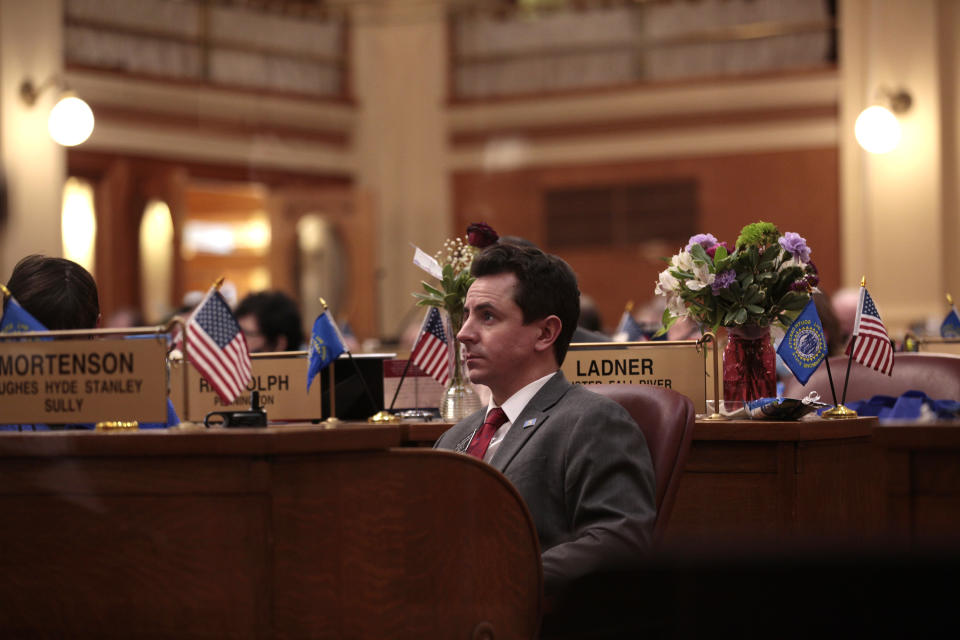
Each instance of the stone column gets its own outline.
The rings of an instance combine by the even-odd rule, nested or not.
[[[0,0],[0,168],[6,180],[8,195],[8,221],[0,232],[0,279],[6,281],[16,262],[26,254],[37,253],[58,256],[62,254],[60,223],[62,192],[65,176],[65,150],[51,140],[47,132],[47,119],[51,108],[59,96],[57,89],[46,89],[33,106],[28,106],[20,97],[20,84],[28,78],[38,85],[54,75],[63,72],[63,10],[61,0]]]
[[[370,294],[380,296],[379,329],[383,336],[397,335],[414,302],[411,293],[420,289],[419,282],[426,275],[412,264],[412,241],[430,254],[439,249],[444,239],[451,236],[449,181],[446,172],[446,118],[447,34],[442,2],[425,3],[420,0],[385,0],[380,3],[357,3],[352,15],[352,84],[358,104],[358,120],[355,144],[357,185],[373,194],[377,214],[379,247],[379,291]]]
[[[957,241],[957,187],[956,87],[958,10],[950,0],[845,0],[841,5],[841,67],[843,86],[840,146],[841,152],[843,285],[857,286],[863,274],[891,335],[901,335],[910,322],[946,315],[944,293],[951,289],[960,298],[960,268],[955,257]],[[910,110],[899,116],[903,135],[898,149],[878,156],[861,150],[854,137],[854,121],[861,110],[873,103],[880,88],[908,90],[914,100]]]

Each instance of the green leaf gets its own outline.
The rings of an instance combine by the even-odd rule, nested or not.
[[[790,311],[797,311],[802,310],[807,303],[809,297],[807,294],[795,292],[788,292],[776,303],[785,310]]]
[[[714,264],[727,258],[729,254],[726,248],[721,245],[717,245],[714,257]]]
[[[665,309],[662,315],[661,322],[662,326],[655,334],[656,337],[663,335],[670,329],[677,320],[677,318],[671,314],[669,310]]]
[[[432,286],[425,281],[421,281],[423,288],[429,293],[437,296],[441,296],[444,294],[440,290]]]
[[[736,324],[742,324],[746,323],[747,319],[747,311],[745,308],[741,308],[736,312],[735,319]]]
[[[726,289],[721,289],[718,295],[722,300],[731,303],[736,303],[737,299],[732,292],[730,286]]]
[[[709,264],[713,264],[709,257],[706,253],[702,245],[696,244],[691,248],[690,253],[693,257],[695,261],[704,262]]]
[[[765,250],[760,258],[759,265],[767,265],[771,264],[775,261],[780,257],[780,251],[769,248]]]

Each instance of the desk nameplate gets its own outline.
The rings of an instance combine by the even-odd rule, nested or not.
[[[1,341],[0,347],[0,418],[5,423],[43,423],[47,424],[86,423],[119,420],[137,420],[141,422],[165,422],[167,389],[165,364],[166,348],[165,340],[160,337],[137,339],[92,339]]]
[[[646,384],[670,388],[687,396],[693,401],[696,411],[702,412],[706,411],[707,381],[709,376],[706,366],[706,347],[696,340],[668,342],[604,343],[572,343],[563,364],[562,370],[567,379],[576,384]]]
[[[181,417],[200,423],[209,412],[246,410],[250,407],[252,391],[259,391],[260,407],[267,412],[269,420],[307,420],[320,419],[322,414],[321,395],[321,380],[319,374],[307,392],[307,352],[290,352],[288,353],[251,354],[252,377],[245,390],[231,403],[225,404],[193,365],[189,365],[188,383],[189,405],[185,409],[183,399],[183,364],[179,362],[171,363],[171,399]]]

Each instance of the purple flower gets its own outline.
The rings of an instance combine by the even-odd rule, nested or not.
[[[685,248],[685,252],[689,252],[693,246],[699,244],[704,247],[705,250],[717,244],[717,238],[711,234],[696,234],[690,238]]]
[[[734,270],[727,270],[717,274],[714,281],[711,285],[712,292],[716,295],[722,290],[728,288],[735,279],[736,277]]]
[[[780,237],[778,241],[781,247],[795,258],[804,263],[809,261],[811,252],[806,243],[805,239],[795,232],[786,232]]]

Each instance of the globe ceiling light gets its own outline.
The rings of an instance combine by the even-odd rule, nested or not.
[[[48,131],[52,139],[59,144],[65,146],[76,146],[87,140],[94,130],[94,115],[88,104],[71,91],[67,90],[62,90],[61,96],[50,112],[48,119]],[[59,76],[53,75],[38,86],[28,79],[23,81],[20,88],[20,96],[28,106],[33,106],[43,92],[50,87],[62,87],[62,81]]]
[[[89,138],[94,128],[94,115],[88,104],[71,92],[65,92],[58,102],[51,110],[48,120],[48,131],[52,139],[63,146],[75,146],[81,144]]]
[[[857,118],[855,124],[855,137],[862,148],[871,153],[882,154],[892,151],[899,145],[902,135],[901,127],[896,114],[903,114],[910,108],[912,101],[910,94],[903,90],[893,92],[881,89],[880,94],[880,101],[884,104],[875,104],[863,110]]]

